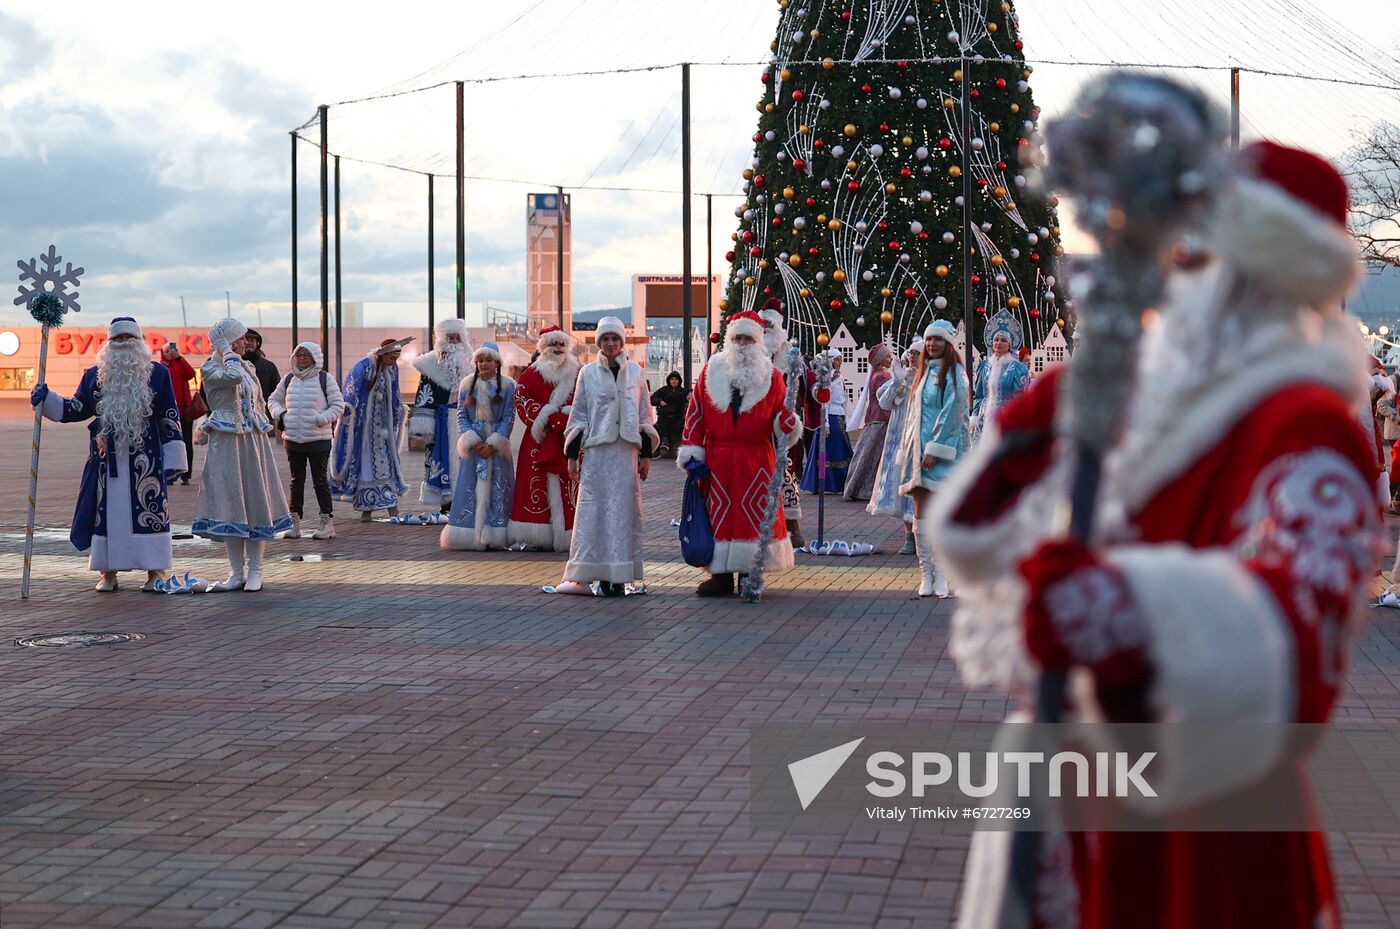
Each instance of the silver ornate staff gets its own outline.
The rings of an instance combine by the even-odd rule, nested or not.
[[[784,437],[780,437],[777,443],[774,474],[771,479],[754,560],[749,572],[742,585],[741,596],[746,602],[755,603],[760,601],[764,586],[764,567],[768,548],[771,544],[781,491],[789,461],[788,445]],[[806,385],[800,352],[796,346],[791,346],[787,354],[785,410],[790,414],[795,414],[796,404],[800,389]]]
[[[1166,252],[1188,230],[1202,222],[1223,174],[1224,121],[1211,102],[1191,87],[1155,76],[1119,71],[1088,84],[1069,113],[1047,127],[1050,185],[1069,194],[1077,203],[1079,220],[1098,241],[1101,250],[1081,298],[1074,359],[1064,378],[1056,431],[1074,445],[1076,457],[1069,503],[1069,536],[1090,544],[1104,456],[1120,438],[1135,377],[1144,310],[1156,304],[1166,287]],[[1019,832],[1013,836],[1010,886],[1002,904],[999,927],[1029,925],[1039,853],[1039,833]],[[1066,675],[1045,671],[1040,679],[1036,718],[1040,723],[1057,723],[1063,713]]]

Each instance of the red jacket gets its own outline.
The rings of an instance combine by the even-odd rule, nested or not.
[[[177,406],[180,416],[184,419],[192,401],[193,393],[190,386],[190,381],[194,378],[196,373],[194,369],[182,356],[178,356],[172,361],[167,361],[162,354],[160,361],[169,369],[176,397]]]

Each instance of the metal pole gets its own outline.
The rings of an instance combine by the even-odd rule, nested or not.
[[[320,250],[321,277],[320,286],[320,341],[323,351],[329,347],[329,314],[330,292],[329,249],[329,214],[328,141],[328,106],[323,104],[319,108],[320,130],[320,235],[321,239]]]
[[[338,381],[343,381],[343,340],[342,317],[342,277],[341,254],[341,213],[340,156],[336,155],[334,166],[334,206],[335,240],[335,346],[336,377]]]
[[[1241,105],[1240,95],[1241,89],[1241,68],[1231,68],[1231,137],[1232,151],[1238,151],[1240,146],[1241,128]]]
[[[706,276],[705,299],[706,337],[708,337],[710,326],[710,316],[713,305],[712,293],[713,281],[713,231],[712,194],[705,194],[706,202]]]
[[[434,256],[435,245],[434,216],[434,176],[430,173],[428,177],[428,308],[427,312],[428,334],[428,345],[430,350],[433,346],[435,323],[435,301]]]
[[[188,328],[188,323],[184,296],[180,296],[181,309],[182,315],[182,328]]]
[[[291,132],[291,274],[292,278],[291,299],[291,325],[293,346],[298,343],[298,181],[297,158],[297,133]]]
[[[969,409],[972,402],[975,388],[971,360],[974,343],[974,305],[971,282],[974,235],[972,209],[972,128],[970,86],[970,62],[964,53],[961,64],[962,78],[961,86],[962,106],[962,141],[963,163],[961,172],[963,207],[963,229],[964,237],[962,263],[963,302],[965,336],[963,365],[969,384]]]
[[[465,159],[464,122],[464,82],[458,81],[456,85],[456,283],[456,317],[465,320],[464,266],[465,262],[465,217],[464,213],[465,191],[464,163]]]
[[[230,292],[226,290],[226,317],[231,318],[231,301]]]
[[[564,238],[566,207],[566,195],[562,186],[556,188],[558,200],[556,234],[556,295],[557,323],[561,329],[565,328],[565,310],[564,289],[565,267]]]
[[[690,63],[685,63],[681,65],[682,181],[682,272],[683,324],[682,343],[683,383],[688,391],[692,385],[692,335],[691,330],[693,314],[692,254],[691,153]]]

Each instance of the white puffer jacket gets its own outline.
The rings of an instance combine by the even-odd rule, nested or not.
[[[322,351],[317,343],[308,341],[297,344],[296,349],[306,349],[315,359],[316,365],[303,372],[297,371],[293,352],[290,375],[284,375],[268,402],[268,407],[274,421],[283,416],[284,438],[288,442],[307,443],[332,439],[334,428],[344,411],[344,402],[341,390],[334,376],[326,371],[326,388],[323,394],[320,382],[321,367],[324,363]]]

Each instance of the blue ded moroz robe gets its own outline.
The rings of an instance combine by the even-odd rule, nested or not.
[[[357,363],[347,377],[343,390],[346,411],[337,431],[330,480],[331,493],[342,500],[349,500],[356,511],[396,508],[406,486],[401,476],[398,446],[400,429],[405,415],[399,388],[398,365],[389,365],[374,376],[377,364],[373,354]]]
[[[99,456],[97,439],[105,430],[96,408],[101,393],[96,366],[86,369],[74,396],[68,400],[51,391],[43,402],[43,417],[56,422],[78,422],[91,420],[88,458],[83,471],[69,539],[78,551],[90,551],[89,569],[104,572],[128,570],[168,571],[172,563],[170,527],[167,503],[167,473],[172,477],[187,470],[186,454],[172,381],[167,368],[153,363],[149,381],[153,400],[143,441],[137,449],[115,448],[110,434],[106,435],[107,453]]]

